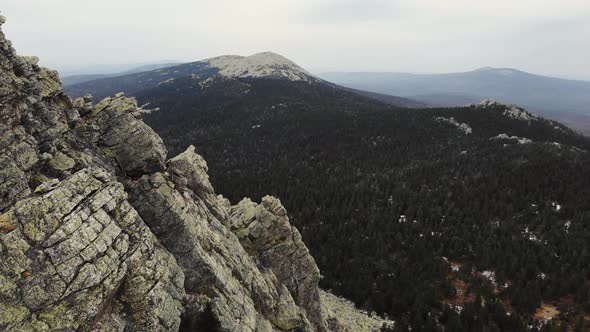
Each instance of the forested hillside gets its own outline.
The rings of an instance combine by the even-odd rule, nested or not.
[[[395,109],[352,94],[320,85],[266,80],[217,80],[202,90],[188,80],[163,88],[138,93],[140,100],[162,108],[145,119],[162,135],[172,154],[194,143],[209,162],[213,183],[233,201],[244,195],[257,199],[267,191],[283,199],[324,274],[322,286],[349,298],[365,308],[395,318],[398,330],[438,330],[440,324],[455,330],[481,331],[485,326],[497,330],[523,330],[528,325],[542,325],[543,317],[532,318],[542,304],[554,306],[562,313],[553,318],[570,324],[590,310],[588,277],[590,197],[590,142],[558,124],[536,117],[521,110],[494,103],[464,108],[421,110]],[[471,130],[463,131],[453,123],[466,124]]]
[[[386,315],[396,321],[396,331],[441,331],[444,325],[451,331],[520,331],[543,326],[545,330],[577,327],[583,331],[590,308],[589,264],[590,212],[590,142],[560,124],[537,117],[521,109],[490,102],[463,108],[431,109],[399,109],[322,82],[210,76],[206,79],[193,75],[170,80],[132,94],[161,111],[147,115],[145,120],[162,136],[171,154],[180,152],[193,143],[208,162],[213,185],[233,202],[244,196],[257,200],[267,192],[280,197],[290,212],[291,220],[300,230],[324,276],[321,286],[349,298],[365,309]]]
[[[325,73],[319,75],[324,79],[347,87],[405,97],[438,107],[461,106],[471,103],[478,102],[486,98],[492,98],[507,103],[517,104],[530,110],[561,122],[585,134],[590,136],[590,118],[587,107],[590,103],[590,82],[586,81],[562,79],[534,74],[511,68],[499,68],[485,67],[473,71],[441,74],[419,74],[376,72]]]

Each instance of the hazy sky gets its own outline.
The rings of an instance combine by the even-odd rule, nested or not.
[[[0,9],[8,19],[3,29],[21,54],[39,55],[45,65],[61,68],[86,64],[112,64],[153,62],[167,59],[189,61],[225,54],[247,55],[268,50],[283,54],[313,72],[330,71],[378,71],[441,72],[465,71],[485,66],[513,67],[537,73],[590,80],[590,1],[585,0],[166,0],[3,0]]]

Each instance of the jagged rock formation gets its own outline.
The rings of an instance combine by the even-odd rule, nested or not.
[[[244,199],[237,205],[230,209],[231,221],[231,229],[236,233],[247,252],[257,261],[259,266],[272,270],[280,282],[286,286],[293,296],[297,304],[305,309],[308,317],[316,327],[322,326],[323,319],[319,296],[318,288],[313,286],[319,284],[320,272],[305,246],[297,229],[289,224],[287,213],[279,200],[271,196],[267,196],[262,199],[262,204],[257,204],[248,199]]]
[[[93,105],[90,97],[71,100],[63,93],[57,73],[37,66],[37,59],[19,57],[0,30],[0,330],[34,331],[175,331],[181,329],[193,331],[327,331],[318,290],[319,271],[296,229],[289,224],[286,211],[277,199],[266,196],[260,205],[245,199],[233,208],[225,198],[216,195],[208,179],[206,162],[191,148],[166,162],[166,151],[159,136],[139,119],[144,110],[132,99],[119,94]]]
[[[185,286],[190,298],[187,308],[188,316],[196,316],[205,309],[205,303],[219,319],[222,329],[227,331],[290,330],[298,328],[302,330],[312,330],[304,311],[296,305],[291,294],[272,272],[259,269],[255,263],[248,255],[235,236],[224,224],[230,223],[227,219],[227,203],[222,199],[214,195],[205,173],[206,166],[200,156],[196,155],[192,147],[184,153],[169,161],[170,178],[162,173],[146,175],[129,183],[132,203],[146,222],[168,250],[176,257],[186,276]]]

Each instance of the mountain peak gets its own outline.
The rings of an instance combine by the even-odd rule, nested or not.
[[[272,52],[262,52],[247,57],[232,55],[226,55],[204,60],[210,67],[219,69],[219,74],[229,77],[256,78],[271,78],[286,79],[292,81],[315,81],[320,80],[290,60],[283,56]]]

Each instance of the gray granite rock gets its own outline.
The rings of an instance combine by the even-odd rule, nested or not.
[[[191,191],[180,191],[175,188],[175,184],[162,173],[155,173],[129,183],[130,200],[137,210],[166,248],[176,257],[185,274],[185,288],[188,294],[202,300],[202,294],[208,298],[203,302],[210,306],[223,331],[258,331],[262,325],[270,328],[269,331],[286,331],[298,328],[303,331],[312,329],[303,311],[297,306],[288,290],[279,282],[271,271],[261,272],[235,236],[211,211],[207,206],[216,205],[218,210],[224,209],[218,201],[205,201]],[[204,306],[195,306],[192,300],[187,305],[196,308],[195,316]]]
[[[164,170],[164,164],[166,157],[166,149],[160,137],[148,126],[135,116],[141,111],[135,99],[119,94],[117,96],[106,98],[94,106],[94,110],[88,116],[86,128],[94,132],[93,139],[95,144],[101,148],[106,156],[114,158],[121,169],[127,176],[138,176]]]
[[[320,272],[296,228],[290,225],[286,210],[278,199],[267,195],[262,200],[262,204],[257,204],[246,198],[230,209],[231,230],[237,235],[247,252],[265,269],[271,269],[279,281],[287,287],[298,305],[305,309],[309,319],[313,324],[316,331],[326,331],[326,324],[323,318],[318,285],[320,278]]]
[[[127,201],[123,186],[103,170],[97,168],[80,170],[44,195],[21,200],[0,217],[4,224],[12,225],[13,229],[2,236],[3,249],[0,254],[0,275],[2,292],[0,304],[0,328],[10,330],[64,330],[91,329],[104,311],[116,309],[114,304],[121,304],[112,314],[137,330],[158,330],[175,331],[179,328],[184,293],[182,272],[171,255],[161,247],[156,238]]]

